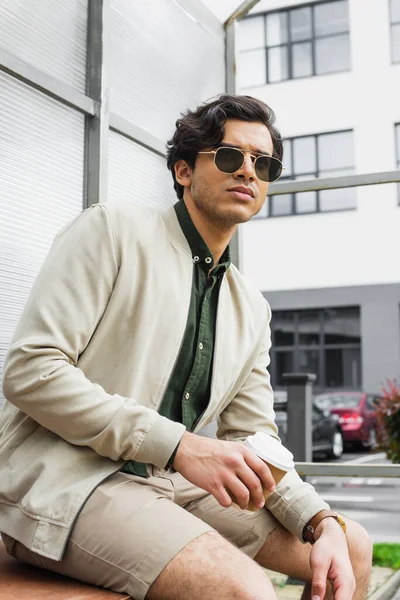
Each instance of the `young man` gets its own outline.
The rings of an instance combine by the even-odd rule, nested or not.
[[[241,443],[258,430],[277,438],[268,370],[270,311],[261,294],[250,286],[230,262],[228,244],[239,223],[246,222],[262,208],[270,183],[280,175],[282,146],[271,109],[255,98],[223,96],[180,118],[167,155],[179,201],[165,213],[131,206],[94,205],[59,233],[40,273],[19,324],[6,362],[3,383],[6,402],[1,416],[0,463],[0,526],[8,552],[21,560],[142,599],[275,599],[272,584],[258,564],[306,580],[304,598],[362,599],[366,596],[371,562],[371,544],[363,528],[346,518],[346,534],[327,504],[292,471],[276,487],[267,465]],[[217,417],[219,439],[204,438],[195,433]],[[264,506],[262,485],[273,491]],[[245,511],[250,499],[260,508],[255,512]],[[232,505],[232,495],[243,510]],[[315,545],[303,543],[306,535]],[[311,522],[313,535],[305,527]]]

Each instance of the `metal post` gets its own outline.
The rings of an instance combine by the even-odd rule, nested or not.
[[[296,461],[311,462],[312,458],[312,389],[313,383],[316,379],[316,375],[312,374],[292,373],[283,375],[288,394],[287,403],[287,439],[286,444],[288,448],[293,454]]]
[[[84,181],[84,208],[92,204],[107,201],[108,155],[109,113],[109,84],[108,73],[109,55],[108,51],[109,45],[110,0],[90,0],[88,7],[87,77],[87,94],[97,102],[96,111],[94,116],[86,118],[85,131],[85,158]]]
[[[225,32],[225,54],[226,76],[226,91],[228,94],[235,95],[237,94],[237,33],[238,25],[236,20],[232,20],[226,27]],[[238,228],[231,240],[230,246],[232,261],[239,270],[240,268],[239,237],[240,233]]]

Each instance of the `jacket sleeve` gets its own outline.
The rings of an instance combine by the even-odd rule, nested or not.
[[[101,386],[89,380],[78,366],[78,360],[94,334],[110,299],[118,274],[119,267],[113,228],[105,205],[94,205],[82,213],[58,234],[38,276],[18,325],[6,359],[3,380],[3,393],[8,400],[41,425],[73,444],[90,447],[100,455],[116,460],[137,460],[164,467],[183,434],[185,427],[161,416],[156,411],[140,405],[135,399],[107,393]]]
[[[270,362],[269,353],[271,345],[270,323],[271,311],[267,303],[267,316],[264,336],[260,351],[251,372],[241,388],[232,401],[219,417],[218,437],[230,440],[243,441],[248,435],[252,435],[258,431],[263,431],[279,440],[277,427],[274,420],[273,397],[269,374],[267,368]],[[282,525],[302,541],[302,531],[307,522],[319,511],[330,507],[318,495],[310,484],[303,482],[295,470],[286,475],[278,485],[275,492],[269,496],[266,502],[267,507]]]

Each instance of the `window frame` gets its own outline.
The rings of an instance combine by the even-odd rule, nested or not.
[[[283,9],[281,8],[248,16],[243,20],[262,18],[263,22],[264,40],[264,46],[258,46],[250,49],[240,50],[240,55],[254,51],[264,49],[265,53],[265,82],[262,84],[246,85],[242,89],[282,83],[288,81],[307,78],[309,77],[333,75],[339,73],[348,72],[352,70],[351,59],[351,52],[349,55],[349,68],[325,72],[321,73],[317,73],[316,49],[316,40],[348,36],[350,44],[350,21],[348,20],[348,27],[346,31],[317,35],[315,29],[315,8],[318,6],[335,2],[342,1],[348,4],[348,0],[322,0],[319,2],[307,3],[291,6]],[[294,11],[305,8],[309,8],[311,12],[311,36],[301,40],[293,40],[291,29],[291,16]],[[311,62],[312,70],[311,74],[303,75],[296,77],[293,76],[293,46],[306,43],[311,44]],[[267,36],[267,20],[269,16],[275,14],[286,14],[286,34],[287,41],[283,43],[268,45]],[[270,80],[269,73],[269,51],[279,48],[287,48],[286,67],[287,78],[276,80]]]
[[[354,129],[344,129],[335,131],[323,132],[315,134],[307,134],[303,136],[297,136],[285,138],[285,141],[290,141],[290,162],[292,170],[291,176],[282,176],[279,181],[293,181],[300,177],[309,176],[310,179],[315,178],[319,178],[321,170],[320,165],[319,147],[321,137],[325,137],[342,133],[354,133]],[[317,214],[327,214],[333,212],[346,212],[356,210],[356,207],[352,207],[339,209],[321,210],[320,194],[325,190],[320,190],[315,192],[316,196],[316,210],[308,211],[296,211],[297,193],[290,194],[291,198],[291,212],[280,214],[273,214],[274,202],[279,202],[280,196],[273,195],[266,198],[266,215],[262,214],[257,218],[276,218]],[[307,173],[296,173],[294,169],[294,156],[293,141],[308,138],[314,138],[315,150],[315,171]],[[353,160],[353,164],[343,168],[352,171],[356,170],[355,160]],[[330,170],[324,169],[324,177],[328,177],[327,172]],[[332,168],[332,172],[338,170]],[[302,192],[297,192],[301,196]]]
[[[399,64],[400,62],[400,57],[398,60],[394,60],[394,39],[393,32],[394,26],[399,26],[400,28],[400,19],[395,21],[394,19],[393,21],[392,10],[392,4],[393,0],[388,0],[389,4],[389,14],[390,28],[391,50],[391,64]],[[400,51],[399,53],[399,58],[400,56]]]
[[[356,389],[346,385],[346,389],[353,389],[358,390],[362,388],[362,373],[361,354],[362,348],[361,325],[361,307],[357,305],[348,305],[350,306],[326,307],[311,309],[317,313],[316,318],[318,325],[318,341],[311,344],[300,343],[301,325],[300,315],[310,310],[309,309],[279,310],[273,311],[271,326],[271,382],[273,389],[281,389],[285,386],[278,383],[277,360],[277,355],[281,352],[292,352],[293,372],[300,372],[299,363],[300,352],[306,350],[314,350],[318,352],[318,367],[317,380],[313,388],[320,390],[325,390],[330,391],[344,387],[331,388],[326,385],[326,365],[325,354],[326,350],[334,350],[355,349],[360,351],[360,369],[361,369],[359,386]],[[326,343],[324,337],[325,332],[324,325],[327,321],[326,312],[333,309],[337,311],[353,309],[356,312],[360,328],[359,342],[350,342]],[[273,318],[276,313],[285,313],[292,316],[293,330],[293,344],[289,345],[285,344],[277,345],[275,339],[276,331],[274,325]]]

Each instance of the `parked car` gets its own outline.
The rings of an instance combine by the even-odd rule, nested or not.
[[[345,391],[317,395],[314,399],[315,404],[322,410],[329,410],[333,415],[337,415],[342,428],[345,444],[361,446],[366,449],[374,449],[377,445],[377,435],[379,424],[376,410],[381,398],[375,394]]]
[[[343,452],[344,442],[341,427],[337,417],[331,414],[330,410],[322,410],[313,402],[312,411],[312,450],[313,456],[323,454],[330,458],[340,458]],[[279,434],[283,444],[285,445],[287,441],[287,392],[283,391],[274,391],[274,407]]]

